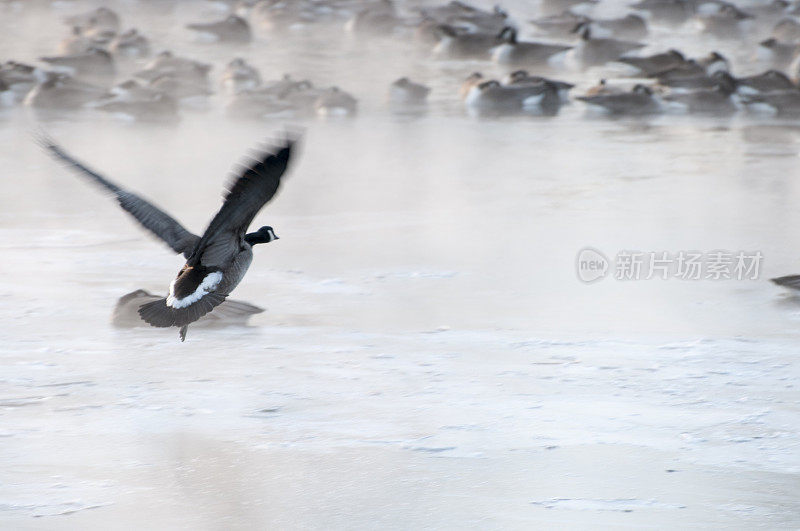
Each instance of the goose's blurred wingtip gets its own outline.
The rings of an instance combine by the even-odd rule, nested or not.
[[[34,143],[35,143],[42,148],[47,150],[51,150],[58,147],[57,146],[51,135],[42,127],[39,127],[30,131],[30,136]]]

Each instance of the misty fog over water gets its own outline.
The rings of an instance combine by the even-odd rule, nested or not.
[[[192,528],[485,529],[665,527],[790,528],[800,524],[798,402],[800,300],[771,284],[768,278],[800,273],[799,122],[739,113],[726,117],[664,115],[617,119],[594,115],[574,99],[554,116],[479,117],[466,112],[457,91],[474,70],[499,79],[511,70],[488,61],[439,59],[408,35],[366,37],[348,34],[341,20],[278,32],[255,27],[250,44],[205,44],[184,25],[225,16],[211,1],[117,1],[104,3],[150,39],[152,48],[210,63],[211,95],[200,103],[181,102],[178,119],[167,123],[134,122],[92,109],[44,114],[19,102],[0,110],[0,360],[0,526],[10,529]],[[163,208],[197,234],[217,211],[231,169],[254,147],[289,130],[303,134],[279,195],[258,215],[253,226],[272,225],[281,240],[256,248],[252,267],[231,297],[265,308],[244,327],[192,328],[182,344],[175,329],[116,329],[108,323],[117,298],[139,288],[163,295],[185,260],[141,230],[112,199],[50,157],[34,140],[43,131],[84,163]],[[341,89],[359,100],[353,117],[280,115],[240,120],[228,115],[219,75],[235,56],[257,67],[266,82],[290,76]],[[588,246],[612,260],[621,252],[741,251],[763,255],[756,280],[614,279],[583,283],[576,272],[577,255]],[[94,1],[0,2],[0,59],[39,65],[70,32],[63,18],[102,5]],[[715,49],[730,57],[738,75],[759,73],[750,41],[722,40],[654,25],[641,56],[675,46],[693,57]],[[567,59],[546,74],[573,83],[572,95],[582,94],[602,77],[623,76],[622,65],[580,70]],[[431,88],[427,106],[400,110],[386,102],[390,83],[404,75]],[[539,6],[519,0],[502,3],[528,37]],[[124,81],[151,59],[118,60],[114,82]],[[605,17],[625,12],[624,5],[606,1],[595,9]],[[424,3],[398,3],[403,14]]]

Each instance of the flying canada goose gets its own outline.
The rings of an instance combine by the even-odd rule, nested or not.
[[[222,206],[201,236],[194,235],[166,213],[142,198],[118,186],[79,162],[48,138],[39,139],[42,146],[77,171],[114,194],[122,207],[144,227],[168,244],[174,251],[185,256],[188,260],[170,285],[168,296],[142,305],[138,311],[143,320],[155,327],[179,327],[181,341],[185,340],[188,325],[198,320],[223,302],[243,278],[253,259],[252,245],[278,240],[271,226],[263,226],[257,232],[247,233],[247,229],[259,211],[277,192],[283,175],[288,166],[294,141],[288,138],[274,149],[263,149],[238,168],[237,176],[229,186]]]

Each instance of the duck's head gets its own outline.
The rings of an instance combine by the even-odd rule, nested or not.
[[[263,243],[268,243],[273,241],[279,239],[271,226],[263,226],[257,232],[249,233],[245,236],[245,240],[251,245]]]

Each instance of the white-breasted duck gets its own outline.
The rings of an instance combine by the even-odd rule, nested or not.
[[[516,28],[508,26],[502,30],[498,37],[503,42],[492,50],[492,59],[499,64],[518,66],[542,66],[548,64],[554,57],[571,49],[572,45],[552,44],[529,41],[518,41]]]
[[[254,245],[274,241],[277,237],[272,227],[266,226],[248,234],[247,230],[256,215],[277,193],[283,176],[288,167],[295,142],[288,138],[274,148],[265,148],[238,167],[237,174],[228,188],[222,207],[212,219],[202,236],[192,234],[173,218],[146,200],[120,187],[76,160],[48,138],[41,138],[41,144],[54,155],[82,174],[115,195],[120,205],[145,228],[169,245],[174,251],[185,256],[188,260],[170,285],[168,296],[142,305],[138,311],[143,320],[155,327],[179,327],[181,340],[185,340],[187,327],[219,306],[242,280],[252,261]]]

